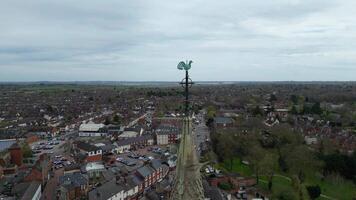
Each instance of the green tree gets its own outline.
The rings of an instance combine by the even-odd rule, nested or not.
[[[119,115],[115,114],[113,118],[113,122],[116,122],[114,123],[118,125],[121,124],[121,117]]]
[[[296,105],[298,104],[298,97],[295,95],[291,95],[291,97],[290,98],[293,104]]]
[[[111,123],[111,122],[109,118],[110,117],[106,117],[104,123],[106,125],[112,124]]]
[[[273,101],[277,101],[277,96],[276,98],[275,94],[271,94],[270,97],[270,101],[272,102]]]
[[[314,154],[311,150],[309,150],[307,146],[302,145],[298,145],[288,150],[288,155],[286,158],[287,166],[288,164],[289,173],[293,175],[294,179],[293,180],[295,186],[299,194],[299,199],[304,199],[302,188],[303,188],[302,184],[303,184],[306,174],[307,173],[311,172],[316,171],[321,167],[321,161],[317,160]]]
[[[234,141],[230,135],[220,135],[219,139],[218,148],[221,152],[223,160],[229,160],[230,164],[230,170],[232,170],[233,165],[234,153],[234,149],[235,145]]]
[[[23,143],[22,147],[21,150],[22,148],[23,157],[25,158],[29,158],[33,156],[32,151],[30,147],[27,143]]]
[[[267,153],[263,158],[261,161],[260,165],[262,166],[261,171],[261,173],[265,174],[267,176],[268,180],[268,188],[270,191],[272,190],[273,178],[277,169],[278,169],[277,160],[276,156],[270,153]]]
[[[318,115],[322,114],[323,110],[321,109],[320,104],[321,103],[317,102],[314,104],[313,105],[311,109],[311,112],[314,114],[318,114]]]
[[[214,118],[216,115],[216,108],[213,106],[208,106],[207,109],[207,118],[209,119],[210,118]]]
[[[281,190],[280,193],[279,191],[275,197],[275,199],[282,200],[295,200],[297,199],[295,195],[292,190],[288,190],[284,189],[286,190]]]
[[[298,112],[295,105],[293,105],[291,111],[291,113],[295,115],[299,113]]]
[[[262,162],[261,161],[265,154],[265,152],[263,148],[257,143],[249,148],[248,152],[247,159],[250,163],[255,174],[256,179],[256,183],[258,184],[262,166]]]
[[[263,114],[263,112],[261,108],[257,105],[252,111],[252,113],[254,116],[258,116],[258,115],[262,116]]]
[[[321,191],[320,186],[316,185],[317,186],[307,186],[306,188],[311,199],[316,199],[321,195]]]

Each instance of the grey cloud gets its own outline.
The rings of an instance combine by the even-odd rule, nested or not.
[[[196,80],[345,80],[356,79],[351,77],[349,71],[356,68],[355,52],[356,18],[351,8],[354,4],[353,0],[341,1],[334,0],[330,1],[282,0],[270,1],[250,0],[234,1],[193,0],[188,2],[176,2],[160,0],[146,1],[142,0],[124,1],[109,0],[105,1],[81,0],[73,1],[21,0],[6,0],[1,3],[0,10],[0,38],[0,81],[67,80],[176,80],[181,76],[175,67],[179,60],[194,59],[192,75]]]

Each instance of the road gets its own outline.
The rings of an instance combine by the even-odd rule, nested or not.
[[[206,150],[208,146],[207,145],[207,140],[211,141],[210,140],[210,133],[208,128],[205,123],[205,118],[203,114],[200,114],[196,116],[199,121],[199,124],[194,124],[193,129],[193,135],[194,141],[196,148],[199,158],[202,150]]]
[[[44,189],[41,200],[54,200],[56,199],[57,191],[59,183],[59,177],[63,175],[64,174],[64,170],[65,169],[62,168],[58,169],[53,169],[53,174],[54,176],[50,178],[44,188]],[[51,162],[52,162],[55,156],[58,155],[64,155],[64,149],[63,147],[65,143],[65,141],[59,141],[59,144],[55,145],[53,145],[53,149],[43,150],[41,150],[41,153],[35,155],[38,156],[41,154],[45,153],[49,154],[51,158]],[[40,145],[40,143],[48,143],[48,141],[47,140],[44,140],[31,144],[31,147]],[[67,156],[66,155],[67,160],[73,161],[73,159]]]
[[[59,177],[63,175],[64,173],[63,167],[62,169],[54,170],[54,177],[51,177],[48,181],[44,189],[42,196],[42,200],[54,200],[56,199],[57,191],[59,183]]]

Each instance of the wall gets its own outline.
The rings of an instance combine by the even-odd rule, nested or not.
[[[42,195],[41,194],[41,186],[40,184],[36,191],[32,199],[33,200],[40,200]]]

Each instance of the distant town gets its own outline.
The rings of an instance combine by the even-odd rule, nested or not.
[[[115,83],[111,82],[54,83],[0,83],[0,199],[67,200],[87,199],[91,200],[128,199],[156,200],[170,199],[176,178],[175,173],[184,113],[184,90],[176,83]],[[192,86],[190,95],[192,115],[194,146],[201,164],[201,172],[205,198],[213,200],[238,199],[356,199],[356,82],[202,82]]]

